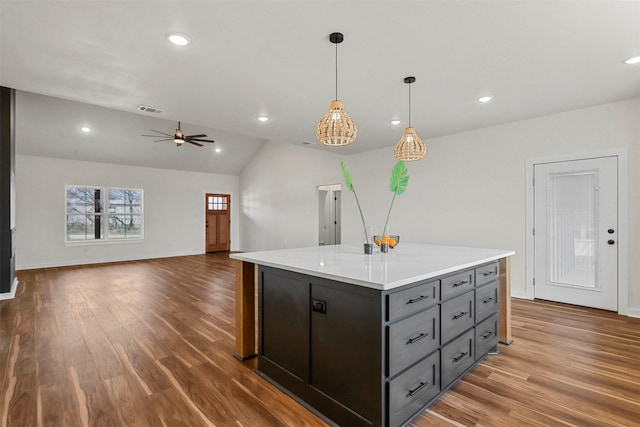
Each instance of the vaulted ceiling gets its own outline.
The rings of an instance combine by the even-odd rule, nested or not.
[[[354,1],[299,0],[289,1],[5,1],[0,2],[0,84],[30,93],[18,93],[18,153],[220,173],[239,174],[265,141],[292,144],[315,141],[315,126],[335,96],[335,47],[327,40],[330,32],[343,32],[346,40],[338,46],[338,96],[358,126],[359,135],[355,143],[338,149],[309,144],[309,149],[327,149],[344,155],[389,146],[390,155],[408,120],[408,92],[402,78],[412,75],[418,79],[411,87],[411,122],[423,139],[504,123],[640,96],[640,64],[626,65],[623,60],[640,55],[640,1]],[[139,135],[151,128],[172,133],[180,120],[186,133],[205,133],[217,142],[210,147],[177,147],[171,142],[156,143]],[[187,33],[192,43],[183,47],[170,44],[165,37],[171,32]],[[160,115],[136,111],[140,103],[162,109]],[[483,95],[494,96],[486,105],[476,100]],[[93,128],[88,135],[79,130],[82,124]],[[266,123],[256,120],[261,115],[270,117]],[[392,119],[402,120],[398,126],[390,125]]]

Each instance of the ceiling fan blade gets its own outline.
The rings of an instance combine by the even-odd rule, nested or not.
[[[190,139],[194,138],[207,137],[207,135],[205,134],[198,134],[196,135],[185,135],[185,138],[192,138]]]
[[[197,138],[190,138],[187,140],[191,141],[195,141],[204,142],[212,143],[216,142],[214,140],[210,140]]]
[[[196,142],[194,142],[190,140],[186,140],[186,142],[202,147],[203,145]]]
[[[163,132],[156,130],[151,129],[149,130],[155,132],[168,136],[172,136],[174,135],[164,132]]]
[[[154,141],[155,142],[160,142],[173,140],[173,138],[168,138],[166,139],[162,139]]]

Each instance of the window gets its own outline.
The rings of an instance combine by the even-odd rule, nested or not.
[[[74,186],[66,186],[66,238],[67,242],[89,241],[126,240],[139,239],[143,238],[143,192],[139,189],[130,189]]]
[[[228,205],[229,195],[208,195],[207,200],[208,210],[221,211],[228,211]]]

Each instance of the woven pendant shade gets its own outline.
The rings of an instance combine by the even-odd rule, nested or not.
[[[426,155],[426,146],[425,144],[416,133],[415,128],[409,127],[406,128],[402,137],[395,146],[394,153],[395,157],[399,160],[408,161],[420,160]]]
[[[404,134],[397,143],[394,149],[394,155],[398,160],[407,161],[413,161],[422,159],[426,153],[426,145],[418,136],[415,130],[415,128],[411,127],[411,84],[415,82],[416,78],[412,76],[404,77],[404,83],[408,85],[409,91],[409,127],[405,128]]]
[[[316,136],[319,141],[326,145],[333,146],[341,146],[349,144],[354,141],[357,135],[357,128],[355,123],[344,109],[344,105],[341,101],[335,100],[331,102],[328,112],[321,118],[316,127]]]

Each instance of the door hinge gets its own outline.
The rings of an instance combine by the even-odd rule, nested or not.
[[[533,278],[533,285],[535,288],[535,278]]]
[[[535,237],[535,228],[533,228],[533,231],[532,233]]]

